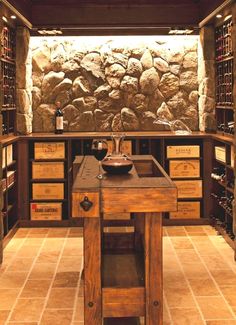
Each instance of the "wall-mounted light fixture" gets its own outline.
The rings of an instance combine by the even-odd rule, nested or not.
[[[193,33],[194,31],[195,30],[191,27],[172,27],[174,28],[170,28],[169,33],[171,35],[189,35]]]
[[[59,29],[39,29],[37,30],[38,34],[46,36],[52,36],[61,35],[64,33]]]

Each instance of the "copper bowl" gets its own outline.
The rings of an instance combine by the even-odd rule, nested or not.
[[[102,166],[103,170],[109,174],[117,174],[115,175],[122,174],[127,174],[132,168],[133,164],[132,160],[125,158],[116,158],[108,159],[110,158],[105,158],[102,162]]]

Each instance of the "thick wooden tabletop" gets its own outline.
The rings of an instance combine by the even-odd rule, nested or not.
[[[92,156],[85,156],[82,161],[79,169],[74,181],[72,192],[73,217],[79,217],[77,208],[78,204],[75,200],[81,199],[83,195],[90,196],[93,200],[95,197],[96,205],[99,206],[98,210],[106,213],[121,212],[159,212],[176,211],[177,201],[177,190],[174,184],[157,161],[151,155],[131,156],[134,163],[132,170],[128,174],[120,175],[110,175],[104,172],[102,181],[96,178],[99,172],[98,161]]]

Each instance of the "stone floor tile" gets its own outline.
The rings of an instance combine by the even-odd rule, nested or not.
[[[61,309],[71,308],[72,305],[73,307],[76,291],[76,289],[72,288],[52,288],[47,302],[46,308]]]
[[[227,320],[234,319],[234,317],[225,301],[221,296],[216,297],[212,297],[208,296],[210,297],[196,297],[196,299],[203,315],[206,320],[229,319]]]
[[[28,273],[24,272],[10,272],[6,271],[5,273],[1,275],[0,280],[0,289],[8,289],[21,288],[23,285],[28,275]]]
[[[18,257],[14,259],[13,259],[11,263],[9,265],[7,269],[7,271],[20,271],[18,272],[24,271],[26,272],[30,270],[34,261],[34,257],[29,258],[23,257],[25,258]]]
[[[176,325],[204,325],[204,322],[197,308],[171,308],[170,310],[171,316],[173,320],[173,324]]]
[[[78,272],[57,272],[53,283],[53,287],[59,287],[57,288],[68,287],[77,287],[80,275],[80,273]]]
[[[220,319],[222,320],[214,320],[208,321],[207,320],[206,325],[234,325],[236,324],[236,320],[226,320]]]
[[[22,258],[30,258],[30,257],[34,258],[39,252],[39,247],[37,246],[26,245],[22,245],[17,251],[17,257]]]
[[[219,286],[236,286],[236,274],[231,270],[224,270],[218,269],[220,270],[212,270],[210,271],[215,280]]]
[[[8,310],[12,308],[16,301],[18,294],[19,296],[20,288],[16,288],[18,289],[0,289],[0,310]]]
[[[82,263],[83,260],[82,256],[67,257],[63,256],[65,257],[62,257],[59,263],[57,271],[60,272],[79,272],[81,271]]]
[[[73,311],[72,309],[64,309],[66,310],[60,309],[45,309],[41,320],[39,324],[42,325],[71,325],[71,323]]]
[[[28,298],[26,299],[18,299],[17,303],[12,312],[10,319],[10,321],[25,322],[38,322],[40,318],[43,308],[45,302],[44,299],[34,299]]]
[[[176,250],[181,249],[194,249],[194,248],[190,240],[188,239],[190,238],[184,237],[171,237],[171,241],[173,245]]]
[[[235,307],[236,310],[236,285],[234,286],[228,285],[230,286],[224,286],[220,287],[220,289],[221,291],[228,303],[231,307]]]
[[[176,287],[172,289],[168,288],[165,288],[165,294],[168,306],[170,307],[168,308],[185,308],[189,307],[190,308],[196,308],[196,305],[194,301],[193,297],[189,288],[188,287],[176,288]]]
[[[181,264],[182,263],[189,264],[196,263],[200,263],[201,261],[199,256],[196,252],[195,250],[185,249],[179,249],[175,251],[177,252],[176,253]]]
[[[205,266],[201,262],[199,263],[195,263],[189,264],[191,263],[184,264],[186,263],[182,263],[182,267],[186,277],[189,278],[197,278],[206,277],[208,276],[208,272]]]
[[[0,310],[0,325],[5,325],[5,323],[7,319],[10,312],[10,310]]]
[[[51,279],[49,280],[39,279],[41,280],[28,280],[25,285],[21,293],[20,298],[43,298],[47,296],[51,283]]]
[[[80,322],[84,320],[84,298],[82,297],[78,297],[77,303],[75,311],[74,319],[72,320],[75,322]]]
[[[189,278],[188,280],[192,290],[195,296],[216,296],[220,294],[220,293],[218,289],[213,281],[210,277],[202,277],[200,278]]]
[[[57,263],[60,255],[60,251],[55,252],[51,252],[43,251],[45,252],[40,252],[40,253],[37,258],[36,261],[36,263]]]
[[[50,263],[35,263],[35,264],[32,270],[29,275],[29,279],[50,279],[54,276],[56,269],[56,264]]]

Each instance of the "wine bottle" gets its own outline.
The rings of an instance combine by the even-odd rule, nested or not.
[[[61,109],[61,104],[60,102],[56,102],[56,106],[55,119],[55,133],[58,134],[62,134],[63,132],[63,113]]]

